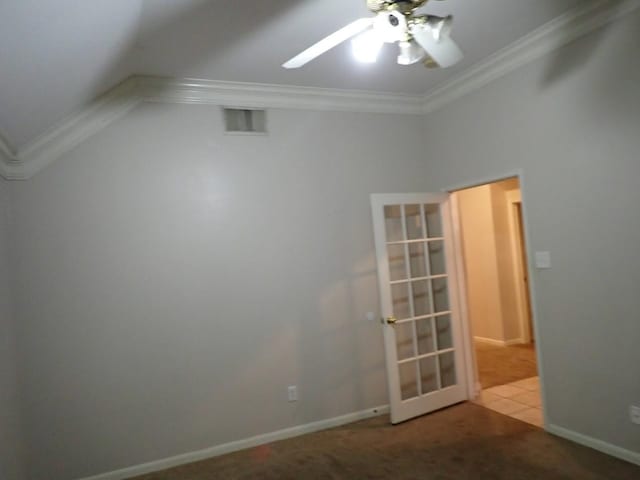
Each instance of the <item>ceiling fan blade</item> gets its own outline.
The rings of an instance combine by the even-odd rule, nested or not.
[[[355,21],[321,40],[288,61],[282,65],[284,68],[291,69],[301,67],[312,60],[343,42],[369,28],[373,24],[375,17],[370,18],[362,18]]]
[[[463,57],[463,53],[454,41],[447,35],[441,35],[439,39],[435,39],[432,29],[427,26],[419,25],[412,29],[411,34],[415,40],[440,67],[444,68],[452,66],[459,62]]]

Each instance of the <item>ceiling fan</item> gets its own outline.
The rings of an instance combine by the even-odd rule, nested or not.
[[[376,16],[358,19],[313,45],[282,65],[285,69],[299,68],[348,39],[352,39],[353,52],[356,59],[368,63],[375,62],[384,43],[397,43],[399,47],[398,65],[410,65],[422,61],[428,67],[440,67],[444,68],[454,65],[462,59],[463,55],[460,49],[450,37],[452,16],[442,17],[431,15],[417,15],[416,11],[429,0],[367,0],[367,6]]]

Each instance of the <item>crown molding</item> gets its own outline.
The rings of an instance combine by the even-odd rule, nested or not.
[[[136,77],[130,77],[96,99],[85,108],[68,117],[15,153],[13,162],[5,163],[6,178],[13,180],[26,180],[67,152],[111,123],[125,114],[141,101],[136,94],[137,82]]]
[[[124,115],[141,102],[179,103],[293,109],[345,111],[371,113],[422,114],[422,96],[333,89],[328,89],[190,79],[133,75],[94,101],[84,109],[70,116],[18,151],[13,150],[6,141],[0,138],[0,175],[9,180],[26,180],[67,152]]]
[[[0,157],[7,162],[16,160],[16,156],[15,151],[12,147],[8,140],[0,132]]]
[[[18,167],[18,160],[15,151],[10,144],[6,138],[0,134],[0,177],[10,180],[13,179],[12,170]]]
[[[67,118],[22,148],[16,150],[0,135],[0,176],[10,180],[26,180],[85,140],[128,112],[141,102],[154,102],[196,104],[211,104],[240,107],[320,110],[421,115],[430,113],[499,78],[640,7],[640,0],[590,0],[549,22],[467,70],[452,80],[424,95],[417,95],[234,82],[228,82],[133,75],[94,101],[85,108]]]
[[[640,0],[591,0],[582,4],[545,24],[466,70],[462,74],[429,92],[423,99],[423,113],[431,113],[456,100],[537,59],[556,50],[581,37],[633,11],[640,7]]]
[[[139,94],[142,100],[152,102],[223,105],[228,106],[245,106],[249,107],[360,112],[365,113],[422,114],[422,95],[399,94],[390,93],[335,89],[329,89],[253,83],[215,81],[196,79],[181,79],[145,76],[137,76]]]
[[[123,115],[141,101],[136,94],[137,81],[135,77],[130,77],[96,99],[85,108],[68,117],[29,143],[22,149],[15,150],[11,148],[7,141],[0,138],[0,175],[8,180],[26,180],[67,152]]]

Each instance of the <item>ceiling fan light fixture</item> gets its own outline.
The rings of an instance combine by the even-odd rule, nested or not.
[[[367,6],[376,15],[356,20],[324,38],[283,64],[284,68],[299,68],[328,51],[346,41],[351,39],[353,56],[361,63],[375,63],[384,43],[398,44],[399,50],[398,63],[402,65],[411,65],[429,56],[438,67],[445,68],[455,65],[463,58],[463,53],[450,35],[453,16],[421,15],[416,13],[417,9],[426,4],[428,0],[367,0]]]
[[[418,62],[424,58],[426,54],[423,48],[413,41],[399,42],[399,48],[400,52],[396,62],[401,65],[411,65]]]
[[[368,30],[355,37],[351,40],[352,50],[354,56],[356,60],[362,63],[375,63],[381,50],[383,43],[374,30]]]
[[[427,56],[426,56],[423,61],[423,64],[426,68],[433,69],[439,68],[439,66],[431,57]]]
[[[408,26],[407,17],[399,11],[390,11],[388,12],[381,12],[376,16],[372,27],[378,36],[383,42],[390,43],[405,40]]]
[[[430,28],[434,38],[436,41],[440,41],[444,37],[450,35],[453,17],[450,15],[446,17],[440,17],[431,15],[427,16],[426,23]]]

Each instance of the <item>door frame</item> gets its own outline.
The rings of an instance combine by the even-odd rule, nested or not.
[[[536,286],[535,265],[531,262],[535,255],[532,249],[531,232],[529,225],[529,215],[527,198],[526,179],[523,169],[516,169],[479,178],[465,180],[442,189],[442,191],[451,194],[456,191],[493,183],[512,178],[518,178],[521,195],[521,208],[524,237],[523,241],[529,275],[528,290],[531,307],[531,319],[535,340],[535,347],[542,405],[543,426],[546,431],[549,425],[547,413],[547,404],[546,387],[543,363],[542,344],[538,322],[539,315],[536,297]],[[462,248],[460,218],[456,196],[452,195],[452,215],[455,255],[457,263],[458,289],[460,296],[460,318],[463,332],[465,356],[466,360],[468,389],[470,398],[475,398],[481,390],[478,378],[473,341],[473,334],[468,313],[466,290],[465,260]]]
[[[508,221],[510,230],[513,268],[513,273],[516,284],[515,287],[515,296],[519,317],[518,322],[520,330],[520,342],[524,344],[529,344],[532,340],[529,328],[529,314],[528,305],[531,300],[526,298],[527,294],[526,283],[524,280],[525,272],[528,278],[528,271],[523,263],[523,253],[526,257],[526,253],[522,251],[524,240],[521,235],[517,210],[519,204],[522,213],[522,204],[521,193],[518,191],[507,191],[506,197],[508,208]]]

